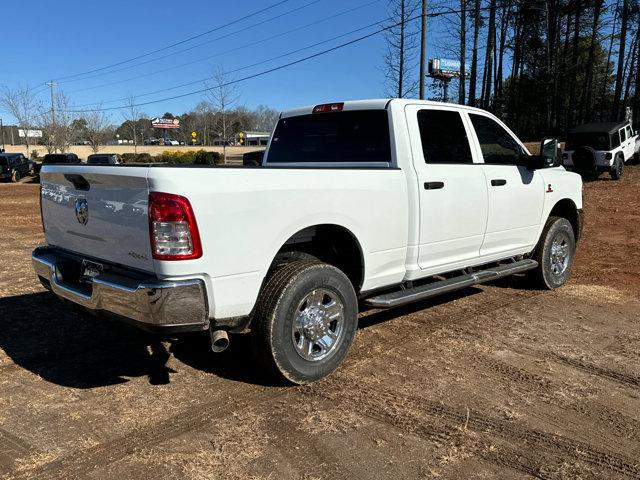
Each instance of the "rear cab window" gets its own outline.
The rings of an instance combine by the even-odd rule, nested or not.
[[[392,161],[388,112],[381,109],[349,110],[333,112],[314,113],[283,118],[279,120],[269,147],[265,164],[285,166],[306,165],[346,167],[370,166],[381,167],[389,166]]]

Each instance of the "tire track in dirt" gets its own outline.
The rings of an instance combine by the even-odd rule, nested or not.
[[[640,387],[640,377],[610,369],[589,363],[585,362],[582,360],[556,353],[553,353],[545,355],[550,359],[582,371],[588,374],[597,376],[632,388],[636,388]]]
[[[225,398],[199,404],[157,423],[131,431],[125,434],[84,450],[76,451],[52,461],[37,468],[12,477],[13,480],[38,480],[86,478],[97,469],[105,467],[131,454],[139,449],[152,447],[191,431],[196,430],[226,416],[254,406],[259,406],[274,400],[286,397],[290,392],[282,389],[270,390],[245,388]]]
[[[624,438],[635,440],[640,446],[640,422],[633,418],[620,412],[606,408],[599,404],[584,400],[579,403],[563,401],[550,398],[554,391],[554,384],[551,380],[518,367],[507,364],[477,351],[473,356],[473,360],[468,363],[474,366],[479,365],[504,376],[505,379],[530,385],[534,388],[543,390],[549,397],[541,396],[540,400],[551,405],[556,405],[565,409],[570,409],[590,421],[607,429]],[[547,357],[542,352],[538,352],[536,358]],[[520,353],[531,357],[531,353]],[[553,420],[553,416],[548,416],[548,420]]]
[[[357,405],[359,413],[417,434],[434,443],[442,443],[452,438],[452,432],[461,427],[483,434],[488,434],[511,443],[519,443],[537,452],[543,452],[560,463],[568,457],[590,464],[598,468],[615,472],[631,478],[640,479],[640,462],[630,457],[596,448],[590,444],[540,430],[530,428],[521,422],[502,420],[465,407],[455,407],[409,395],[402,395],[385,391],[362,388],[358,389],[354,385],[345,407]],[[502,465],[531,475],[530,470],[537,471],[534,464],[524,471],[519,459],[522,449],[518,449],[515,458],[502,457]],[[345,402],[337,389],[331,390],[325,386],[322,392],[312,388],[308,391],[334,402]],[[444,426],[433,425],[439,421],[443,422]],[[483,452],[479,450],[478,454],[482,456]]]
[[[7,470],[10,464],[12,464],[16,459],[34,452],[35,450],[31,445],[7,431],[1,428],[0,429],[0,473]]]

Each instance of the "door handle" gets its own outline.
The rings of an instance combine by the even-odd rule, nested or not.
[[[504,179],[495,179],[491,180],[491,185],[494,186],[503,186],[507,184],[507,181]]]
[[[444,182],[437,181],[435,182],[425,182],[423,187],[427,190],[435,190],[444,188]]]

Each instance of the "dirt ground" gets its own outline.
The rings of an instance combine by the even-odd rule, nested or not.
[[[360,328],[347,363],[328,379],[309,387],[284,388],[267,384],[255,367],[245,338],[233,338],[230,350],[216,356],[206,353],[205,343],[199,336],[163,342],[124,326],[72,314],[38,285],[31,270],[29,254],[42,239],[37,200],[37,184],[0,184],[0,478],[15,479],[89,478],[94,479],[395,479],[542,478],[547,479],[640,478],[640,167],[630,167],[621,183],[603,179],[585,184],[586,225],[571,283],[557,292],[530,291],[519,278],[468,290],[447,297],[391,311],[368,311],[361,314]]]

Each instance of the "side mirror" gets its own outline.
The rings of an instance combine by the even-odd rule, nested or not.
[[[541,141],[540,151],[540,155],[548,160],[549,166],[555,166],[559,165],[560,153],[560,147],[558,139],[545,139]]]

